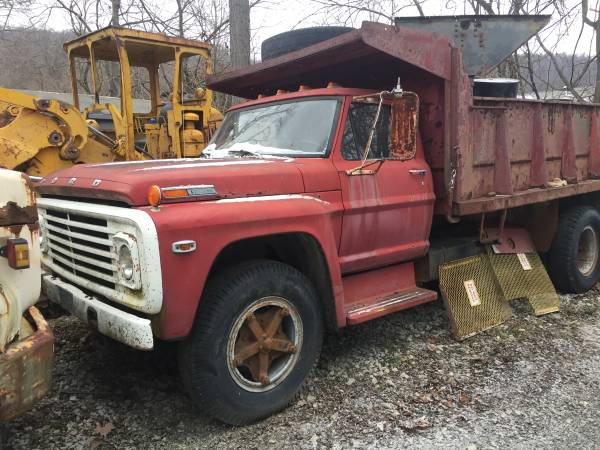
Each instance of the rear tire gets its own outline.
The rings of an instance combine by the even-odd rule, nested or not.
[[[305,276],[292,267],[273,261],[252,261],[237,266],[220,274],[210,281],[202,300],[192,333],[179,347],[179,364],[182,381],[194,404],[200,409],[219,420],[232,425],[245,425],[266,417],[286,407],[295,399],[308,375],[318,360],[323,337],[323,317],[314,288]]]
[[[583,293],[592,288],[600,278],[600,213],[594,208],[590,206],[577,206],[570,209],[560,217],[556,233],[547,259],[550,276],[557,289],[566,293]]]

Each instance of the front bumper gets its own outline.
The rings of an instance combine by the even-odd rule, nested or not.
[[[140,350],[153,350],[153,336],[150,320],[125,312],[86,294],[80,289],[49,274],[43,274],[42,279],[42,288],[47,297],[83,321],[94,327],[101,333],[127,345]]]
[[[35,307],[30,307],[29,312],[35,323],[37,329],[30,335],[10,345],[4,354],[0,354],[0,421],[10,420],[25,412],[49,391],[51,383],[54,354],[54,337],[50,328],[42,315]]]

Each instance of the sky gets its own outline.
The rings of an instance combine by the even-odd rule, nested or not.
[[[251,23],[254,51],[258,55],[261,42],[272,35],[292,29],[325,24],[337,25],[335,19],[323,13],[315,13],[319,8],[319,0],[264,0],[261,5],[251,9]],[[545,31],[540,33],[547,45],[559,52],[572,53],[577,44],[577,53],[593,53],[593,36],[591,27],[586,26],[583,33],[579,36],[581,20],[578,14],[577,7],[582,0],[557,0],[562,4],[565,11],[571,11],[572,21],[569,25],[557,27],[547,26]],[[439,15],[470,14],[471,10],[465,8],[466,0],[426,0],[421,4],[426,15]],[[69,24],[64,13],[56,11],[52,15],[46,26],[53,29],[61,29],[68,28]],[[413,5],[401,10],[403,15],[410,16],[418,16],[418,11]],[[175,5],[175,0],[164,0],[160,3],[162,8],[169,9],[170,4]],[[360,14],[353,25],[359,26],[361,20],[369,20],[368,14]],[[590,0],[590,8],[597,12],[600,0]],[[396,4],[411,5],[411,0],[396,0]],[[23,23],[27,22],[27,11],[24,16],[15,19]],[[550,8],[545,8],[543,13],[548,14],[554,11]],[[554,14],[551,23],[556,20],[558,15]],[[506,0],[495,0],[495,2],[506,3]],[[549,0],[537,0],[541,4]],[[54,0],[46,0],[48,4]]]
[[[300,28],[308,26],[321,25],[328,20],[323,14],[310,14],[319,6],[309,0],[285,0],[262,7],[253,8],[251,15],[251,24],[254,41],[258,43],[275,34],[295,28]],[[542,31],[541,35],[552,45],[556,45],[556,50],[560,52],[572,53],[579,37],[578,53],[588,53],[593,39],[592,27],[586,26],[583,34],[579,36],[581,18],[573,11],[573,23],[568,27],[557,27]],[[470,10],[465,10],[465,2],[457,0],[426,0],[423,4],[423,8],[426,15],[441,15],[470,14]],[[579,4],[579,0],[562,0],[566,10],[571,10]],[[403,10],[403,14],[407,16],[417,16],[418,12],[414,6]],[[598,10],[598,0],[590,0],[591,9]],[[553,9],[545,9],[544,14],[551,14]],[[557,15],[553,14],[550,25],[557,19]],[[367,15],[363,13],[362,18],[368,20]],[[360,20],[355,25],[359,26]]]

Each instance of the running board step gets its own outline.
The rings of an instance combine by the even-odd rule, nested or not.
[[[389,297],[384,298],[375,303],[356,307],[347,312],[347,324],[354,325],[379,317],[425,303],[432,301],[437,299],[437,292],[421,288],[410,288],[412,289],[397,293]]]

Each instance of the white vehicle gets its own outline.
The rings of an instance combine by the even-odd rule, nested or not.
[[[31,407],[36,401],[47,393],[50,385],[53,360],[53,334],[40,312],[34,306],[40,296],[41,282],[39,228],[36,209],[36,201],[27,176],[18,172],[0,169],[0,421],[10,420]]]

